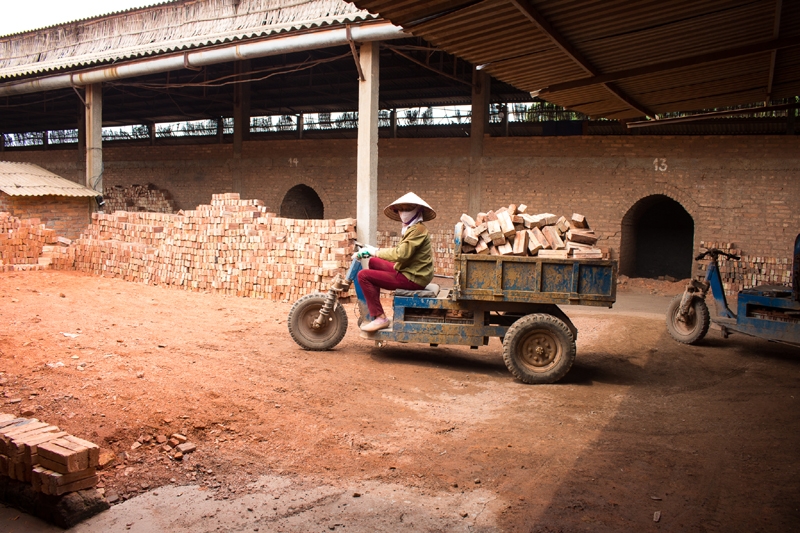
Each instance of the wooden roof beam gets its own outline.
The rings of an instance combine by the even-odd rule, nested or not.
[[[750,115],[767,112],[797,109],[800,105],[796,103],[771,106],[743,108],[723,111],[703,113],[660,120],[636,121],[626,123],[627,128],[635,128],[664,125],[705,120],[729,116],[742,115]]]
[[[531,93],[535,96],[550,93],[596,85],[651,74],[729,59],[760,53],[798,46],[800,45],[800,37],[789,37],[791,38],[776,39],[759,43],[736,47],[724,50],[687,57],[639,67],[630,68],[556,84]]]
[[[601,74],[582,53],[578,50],[546,20],[544,16],[535,9],[528,0],[509,0],[513,5],[541,31],[563,52],[584,70],[594,78]],[[648,117],[655,117],[655,113],[635,100],[619,88],[607,82],[601,84],[617,98],[630,107]]]
[[[766,90],[766,96],[764,105],[768,106],[772,97],[773,83],[778,49],[774,49],[771,53],[768,80]],[[773,30],[773,39],[777,40],[779,38],[782,9],[782,0],[776,0],[774,25]]]

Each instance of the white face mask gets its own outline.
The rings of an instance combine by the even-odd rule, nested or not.
[[[398,215],[400,216],[401,220],[404,224],[407,224],[413,220],[418,212],[418,208],[410,211],[398,211]]]

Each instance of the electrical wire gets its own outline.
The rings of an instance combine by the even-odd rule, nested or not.
[[[341,55],[319,60],[311,61],[307,61],[290,65],[291,68],[285,68],[288,66],[264,68],[243,73],[232,74],[201,82],[189,83],[166,83],[162,84],[150,83],[112,82],[108,82],[107,85],[116,87],[121,86],[134,87],[148,89],[180,88],[197,87],[219,87],[241,83],[248,83],[262,81],[278,75],[291,73],[309,69],[319,65],[337,61],[351,56],[350,52]],[[270,74],[256,78],[240,79],[231,80],[231,78],[239,78],[242,76],[250,76],[270,71]]]

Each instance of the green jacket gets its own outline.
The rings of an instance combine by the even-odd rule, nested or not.
[[[408,229],[398,245],[394,248],[382,248],[376,253],[377,257],[395,263],[394,268],[409,280],[423,287],[427,286],[432,281],[434,274],[434,268],[431,241],[427,227],[421,223],[417,223]]]

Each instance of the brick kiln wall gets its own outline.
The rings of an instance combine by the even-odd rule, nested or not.
[[[782,263],[791,256],[794,239],[800,228],[800,136],[627,136],[604,136],[485,138],[483,158],[476,168],[482,175],[482,209],[492,209],[512,203],[526,202],[530,211],[585,215],[601,238],[598,245],[620,251],[623,216],[640,200],[652,195],[664,195],[679,202],[695,221],[694,249],[699,250],[702,241],[726,242],[750,256]],[[178,208],[189,209],[209,201],[212,194],[239,190],[243,198],[260,198],[271,211],[277,212],[287,190],[302,183],[314,189],[323,202],[325,219],[351,217],[356,212],[356,141],[350,140],[246,141],[241,158],[234,159],[231,145],[135,146],[105,146],[104,186],[150,183],[171,193]],[[379,147],[379,205],[384,206],[411,189],[435,207],[439,216],[428,226],[444,240],[468,205],[469,139],[440,138],[436,139],[381,139]],[[6,151],[3,159],[33,162],[66,177],[80,175],[76,151]],[[379,231],[396,232],[399,225],[380,216]]]

